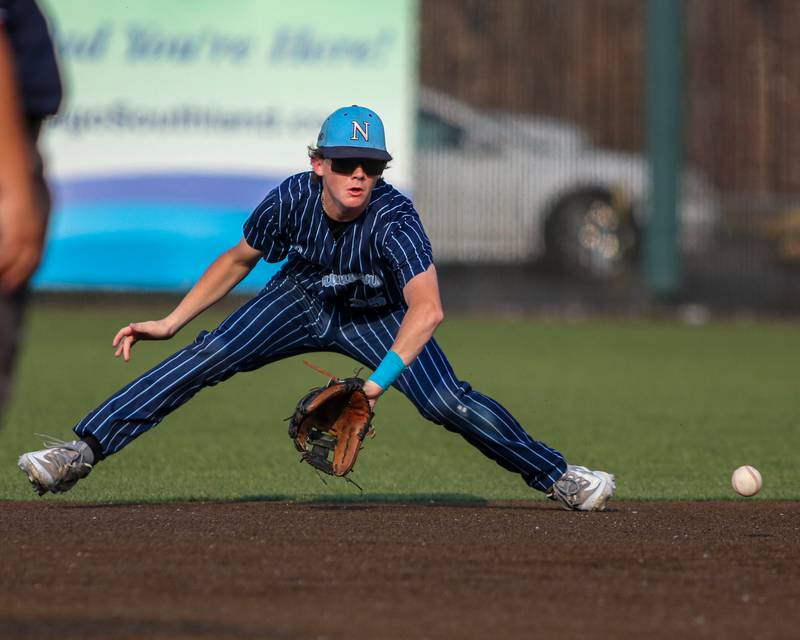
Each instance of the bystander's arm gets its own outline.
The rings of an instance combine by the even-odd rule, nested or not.
[[[0,292],[10,293],[22,286],[34,272],[40,261],[44,239],[45,225],[42,212],[37,209],[35,192],[31,176],[30,160],[23,113],[19,96],[11,48],[4,29],[0,22]]]

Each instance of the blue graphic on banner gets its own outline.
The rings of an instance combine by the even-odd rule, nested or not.
[[[41,289],[111,289],[176,291],[189,289],[218,255],[238,242],[242,236],[242,226],[252,210],[278,182],[275,178],[182,174],[153,176],[132,176],[66,181],[54,184],[54,195],[57,206],[51,221],[45,258],[34,280],[34,286]],[[261,262],[235,290],[248,292],[260,290],[282,265]]]

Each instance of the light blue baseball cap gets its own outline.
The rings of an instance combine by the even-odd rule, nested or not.
[[[356,105],[338,109],[328,116],[321,128],[317,141],[317,147],[325,158],[362,158],[388,161],[393,158],[386,150],[384,126],[379,116],[371,109]]]

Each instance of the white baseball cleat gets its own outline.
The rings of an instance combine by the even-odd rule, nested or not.
[[[57,493],[68,491],[82,478],[88,476],[93,466],[86,461],[84,455],[89,453],[88,445],[81,441],[63,441],[55,439],[50,439],[45,442],[45,449],[23,454],[18,460],[18,466],[26,474],[34,489],[41,496],[48,492]]]
[[[582,466],[568,465],[567,470],[554,484],[546,495],[552,499],[558,500],[567,510],[594,511],[601,511],[605,510],[607,502],[614,494],[616,488],[614,476],[604,471],[594,471]]]

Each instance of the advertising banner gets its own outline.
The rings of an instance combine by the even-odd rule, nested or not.
[[[395,158],[384,177],[400,189],[410,189],[416,76],[416,0],[392,0],[375,4],[349,0],[288,3],[275,0],[103,0],[40,0],[56,41],[65,87],[65,100],[58,116],[46,126],[43,145],[55,202],[45,260],[34,282],[38,288],[187,289],[218,254],[239,241],[245,218],[274,186],[290,174],[309,169],[307,152],[327,114],[343,105],[360,104],[375,109],[385,121],[388,148]],[[260,289],[276,267],[263,264],[239,286],[249,290]]]

